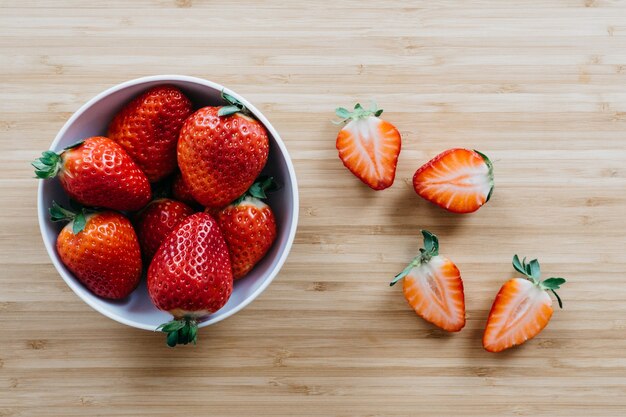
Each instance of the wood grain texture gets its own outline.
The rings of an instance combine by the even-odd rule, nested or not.
[[[3,203],[0,231],[0,416],[159,416],[184,415],[243,416],[622,416],[626,414],[626,65],[626,2],[605,0],[429,1],[250,1],[143,0],[77,1],[1,0],[0,7],[0,193]],[[57,274],[44,251],[36,220],[36,184],[28,163],[47,147],[61,126],[80,105],[103,89],[133,77],[167,73],[195,75],[225,84],[254,102],[280,131],[293,158],[301,190],[301,221],[293,250],[281,274],[259,299],[232,318],[201,331],[197,348],[166,349],[162,335],[127,328],[96,313],[74,295]],[[560,293],[566,304],[540,336],[518,349],[495,356],[482,350],[480,340],[488,310],[501,282],[515,275],[509,263],[513,253],[540,257],[544,273],[569,279]],[[458,264],[465,281],[469,323],[461,333],[449,336],[421,321],[407,306],[399,289],[386,283],[417,252],[420,227],[439,234],[443,252]],[[336,106],[375,99],[404,137],[395,186],[381,193],[368,190],[344,169],[333,146],[337,128],[329,122]],[[471,216],[451,215],[429,205],[414,194],[409,181],[415,169],[440,151],[453,146],[473,147],[487,153],[495,163],[496,187],[492,202]]]

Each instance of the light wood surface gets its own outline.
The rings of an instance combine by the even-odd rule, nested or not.
[[[1,0],[0,7],[0,193],[3,209],[0,226],[0,416],[481,416],[624,416],[626,407],[626,2],[605,0],[431,1],[254,1],[138,0],[77,1]],[[280,131],[294,160],[301,191],[301,220],[292,253],[278,278],[253,304],[230,319],[201,331],[199,346],[167,349],[162,335],[124,327],[93,311],[70,291],[49,262],[36,222],[36,184],[28,163],[47,147],[61,126],[80,105],[103,89],[134,77],[165,73],[194,75],[226,84],[255,103]],[[541,258],[544,273],[569,279],[560,293],[566,304],[540,336],[520,348],[496,356],[482,350],[480,339],[489,307],[502,282],[515,275],[509,262],[514,253]],[[408,308],[398,288],[386,284],[416,254],[420,227],[439,234],[443,253],[457,262],[465,281],[469,324],[460,334],[447,335],[425,323]],[[395,186],[379,193],[367,189],[345,170],[336,155],[333,108],[375,99],[404,137]],[[458,145],[486,152],[495,162],[496,188],[492,201],[476,214],[462,216],[448,214],[422,201],[412,190],[410,180],[415,169],[438,152]]]

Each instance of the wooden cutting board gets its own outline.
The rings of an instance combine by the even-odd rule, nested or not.
[[[0,226],[0,416],[164,416],[181,415],[242,416],[626,416],[626,2],[605,0],[431,1],[198,1],[194,0],[14,1],[0,1],[0,193],[3,209]],[[292,156],[300,184],[301,218],[295,244],[283,271],[259,299],[234,317],[201,331],[199,346],[167,349],[162,335],[128,328],[94,312],[71,292],[52,266],[43,247],[36,219],[36,184],[28,163],[47,147],[61,126],[82,103],[113,84],[141,76],[168,73],[194,75],[226,84],[255,103],[280,131]],[[501,283],[515,275],[510,263],[513,253],[540,258],[544,273],[569,279],[560,294],[566,304],[540,336],[520,348],[496,356],[482,350],[480,339],[490,305]],[[421,227],[439,234],[442,252],[456,261],[465,279],[468,322],[461,334],[447,335],[422,321],[408,308],[399,289],[387,283],[417,252]],[[375,99],[404,136],[395,185],[376,193],[361,185],[340,163],[333,145],[337,129],[331,122],[334,108]],[[496,187],[492,201],[477,213],[464,216],[448,214],[415,196],[410,180],[416,168],[441,151],[458,145],[486,152],[495,163]]]

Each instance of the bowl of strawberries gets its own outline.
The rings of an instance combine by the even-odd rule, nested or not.
[[[196,343],[198,328],[218,322],[241,310],[264,291],[278,273],[287,258],[296,232],[298,216],[298,189],[291,159],[278,133],[261,112],[235,92],[210,81],[186,76],[168,75],[139,78],[117,85],[97,95],[73,114],[54,139],[49,150],[33,162],[37,177],[41,179],[38,191],[38,217],[45,246],[54,265],[69,287],[86,303],[109,318],[133,327],[165,332],[168,345]]]

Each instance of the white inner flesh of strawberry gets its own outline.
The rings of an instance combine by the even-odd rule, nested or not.
[[[540,323],[544,320],[538,320],[536,315],[541,314],[541,305],[551,305],[552,301],[548,293],[526,279],[519,279],[519,290],[508,305],[508,309],[499,314],[494,317],[495,320],[502,321],[502,325],[498,333],[498,339],[501,339],[513,341],[514,335],[518,333],[520,328],[524,330],[524,340],[527,340],[530,335],[534,335],[542,329]]]
[[[440,279],[446,280],[448,277],[442,276],[441,269],[446,262],[441,256],[436,256],[431,258],[429,262],[421,264],[415,267],[410,271],[409,275],[421,289],[423,295],[419,304],[415,306],[416,310],[418,306],[425,316],[437,316],[444,317],[450,322],[457,322],[457,316],[450,316],[449,313],[457,311],[461,306],[457,304],[455,297],[449,294],[448,286],[444,285],[440,285]]]
[[[358,170],[364,172],[366,171],[368,176],[373,177],[379,177],[384,173],[385,169],[382,160],[385,153],[385,148],[393,148],[393,146],[388,144],[382,143],[379,137],[381,119],[371,116],[364,119],[351,120],[343,129],[347,131],[355,139],[354,150],[345,157],[348,159],[358,158]],[[369,147],[373,150],[373,156],[368,151]],[[373,164],[366,163],[371,160]],[[353,155],[356,151],[359,155]]]
[[[489,169],[486,163],[469,166],[462,161],[459,161],[455,153],[452,155],[454,161],[453,166],[447,165],[445,160],[443,160],[433,166],[434,178],[431,178],[425,186],[425,190],[429,191],[432,187],[436,193],[449,193],[448,200],[445,205],[448,208],[457,200],[459,193],[463,198],[470,194],[474,195],[478,205],[482,205],[490,191],[492,186],[489,174]]]

